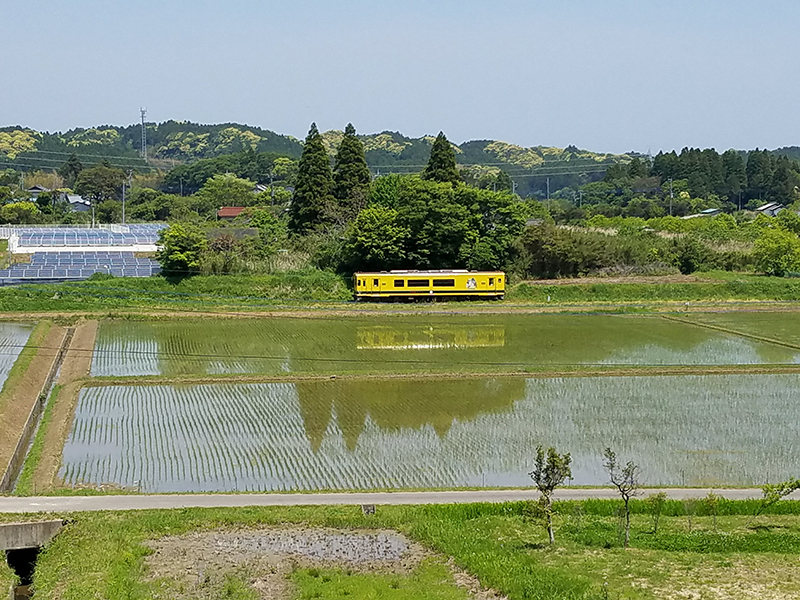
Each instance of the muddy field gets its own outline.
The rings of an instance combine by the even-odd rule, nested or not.
[[[296,591],[289,576],[298,569],[332,569],[350,573],[394,574],[401,577],[411,575],[425,561],[440,561],[444,560],[395,531],[352,531],[289,527],[251,530],[200,532],[154,540],[148,544],[153,552],[146,560],[149,584],[156,590],[156,598],[180,600],[194,598],[220,598],[232,579],[238,579],[264,599],[276,600],[294,598]],[[453,584],[463,589],[473,598],[485,600],[502,598],[492,591],[481,588],[476,579],[449,564]]]

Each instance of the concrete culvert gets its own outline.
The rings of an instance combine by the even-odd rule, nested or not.
[[[19,578],[20,582],[13,591],[13,600],[26,600],[33,597],[32,583],[38,557],[43,547],[53,539],[60,531],[66,522],[61,520],[21,523],[10,523],[0,525],[0,549],[4,550],[7,563]]]
[[[41,547],[33,547],[10,550],[6,550],[6,558],[7,562],[19,579],[19,584],[15,587],[13,596],[14,600],[26,600],[32,597],[33,593],[31,586],[38,556],[41,551]]]

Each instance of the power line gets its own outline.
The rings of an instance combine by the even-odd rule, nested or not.
[[[72,156],[70,155],[75,154],[79,157],[108,158],[112,158],[115,156],[90,154],[74,151],[57,151],[37,150],[39,149],[31,151],[21,152],[18,154],[50,154]],[[136,159],[136,156],[120,155],[116,155],[116,158],[123,158]]]

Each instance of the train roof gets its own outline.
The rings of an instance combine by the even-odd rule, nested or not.
[[[429,275],[444,275],[473,274],[477,275],[482,274],[498,274],[502,275],[505,273],[501,271],[480,271],[458,270],[389,270],[391,271],[369,272],[357,272],[353,275],[418,275],[422,276]]]

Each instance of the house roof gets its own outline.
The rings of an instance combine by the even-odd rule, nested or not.
[[[32,192],[47,192],[51,191],[50,189],[38,184],[33,186],[27,191]]]
[[[717,208],[709,208],[704,210],[700,211],[700,214],[713,214],[721,212],[721,209]]]
[[[220,218],[234,218],[239,216],[245,209],[245,207],[221,207],[217,212],[217,216]]]
[[[775,209],[780,208],[785,208],[781,203],[777,202],[771,202],[757,208],[756,211],[757,212]]]
[[[73,194],[68,194],[66,197],[68,202],[71,204],[82,204],[88,206],[92,205],[90,201],[83,198],[82,196]]]

